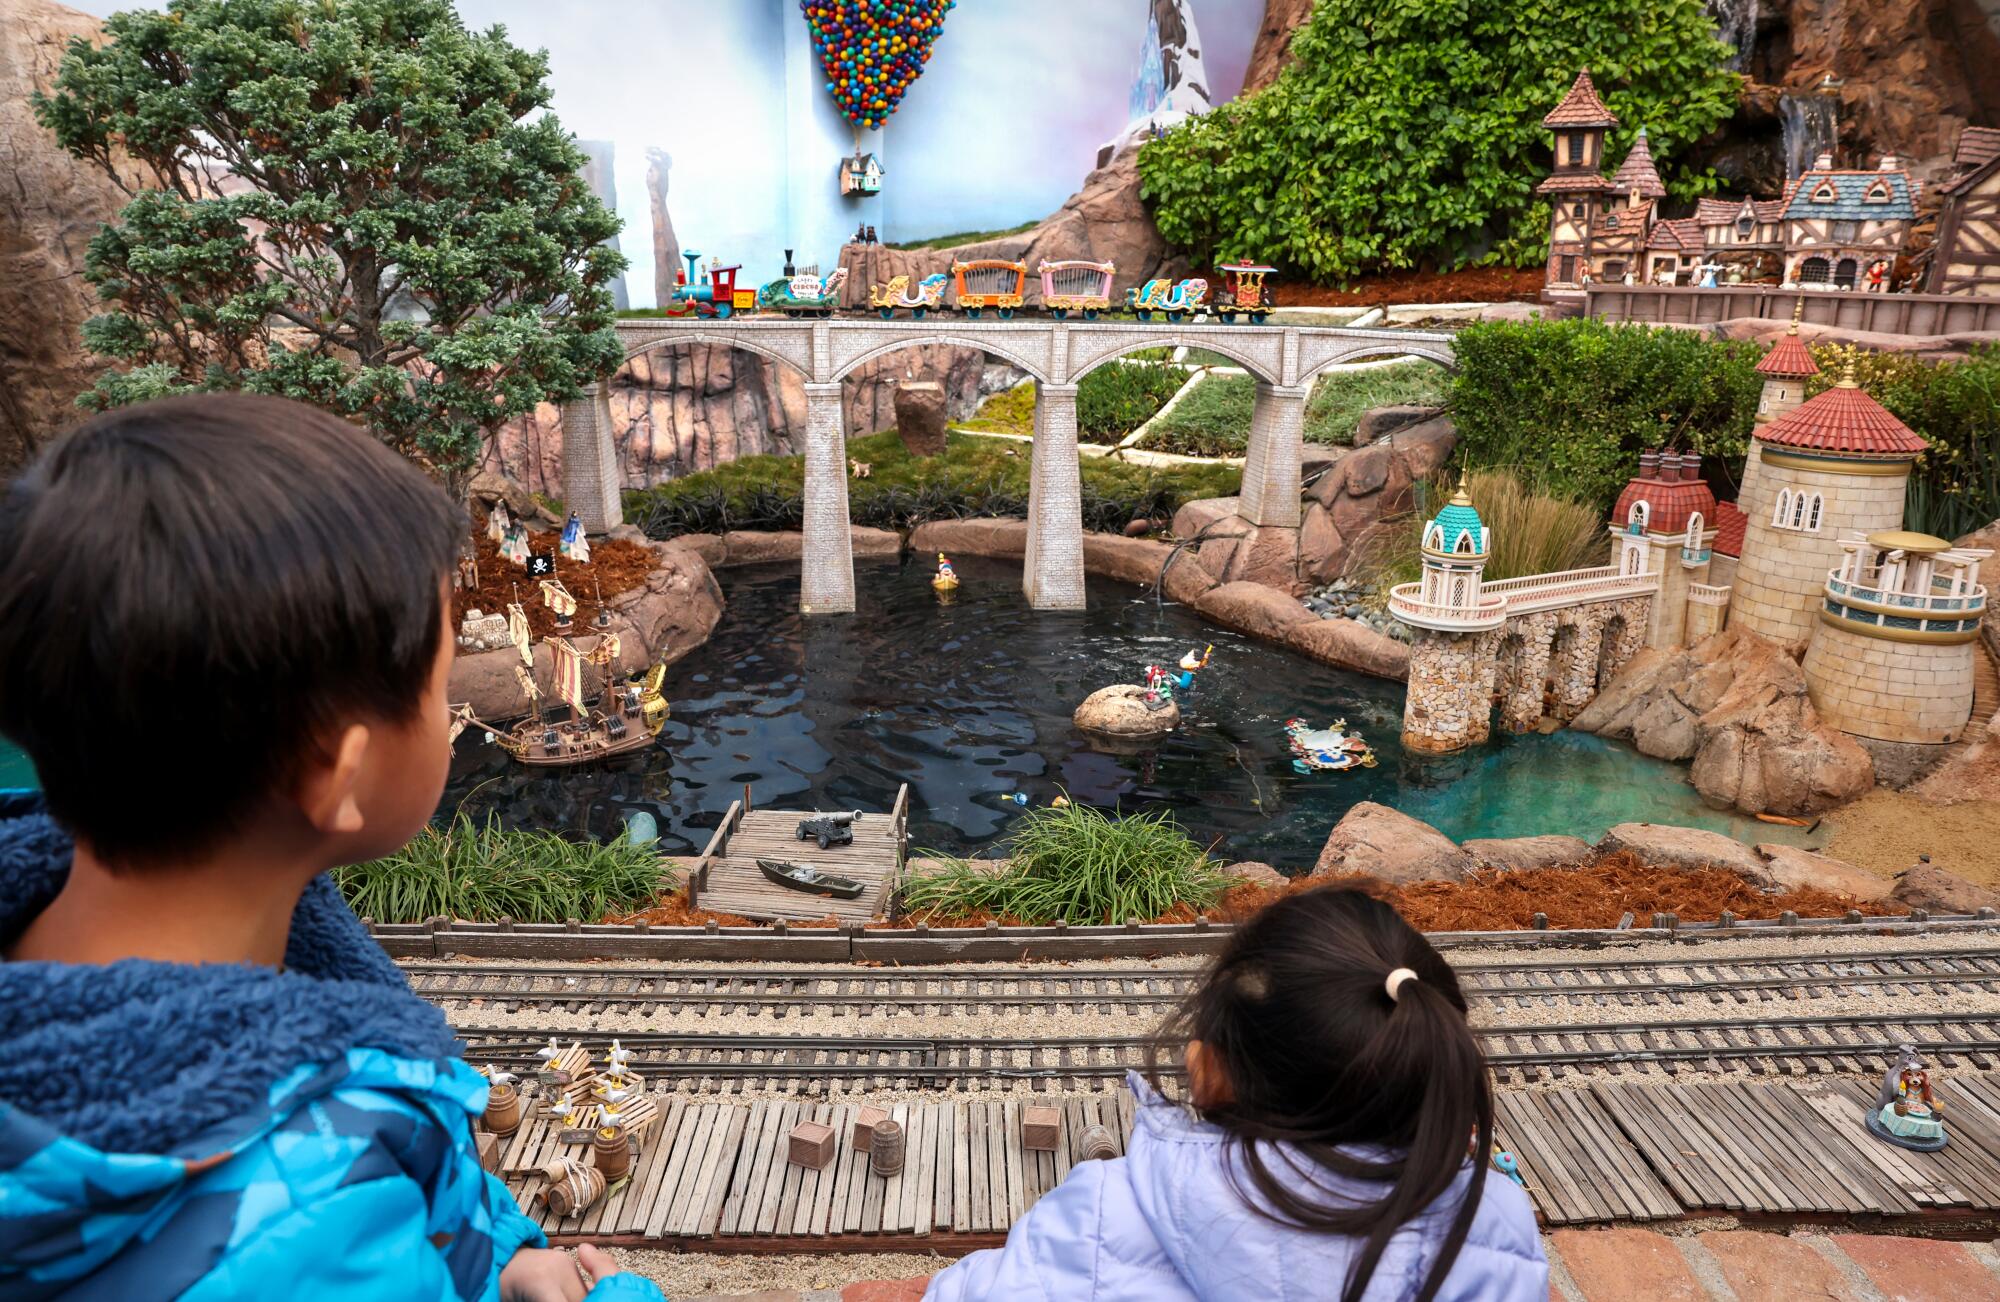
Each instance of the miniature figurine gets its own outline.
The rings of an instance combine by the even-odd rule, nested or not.
[[[945,554],[939,552],[937,571],[932,581],[932,587],[941,592],[954,590],[960,585],[954,568]]]
[[[1373,750],[1358,733],[1345,733],[1346,719],[1337,719],[1329,730],[1313,730],[1303,720],[1295,718],[1286,721],[1285,728],[1294,757],[1293,768],[1302,773],[1325,770],[1340,771],[1356,767],[1375,767],[1376,760]]]
[[[1161,709],[1173,703],[1173,688],[1172,679],[1167,670],[1156,664],[1149,664],[1144,671],[1145,688],[1144,703],[1151,709]]]
[[[503,499],[494,502],[488,514],[486,531],[488,538],[497,545],[504,543],[512,526],[512,518]]]
[[[509,523],[505,536],[500,544],[500,552],[504,558],[517,566],[527,568],[530,557],[530,545],[526,529],[517,521]]]
[[[872,473],[872,463],[865,463],[850,457],[849,461],[851,477],[864,479],[870,477]]]
[[[1871,263],[1866,274],[1866,292],[1882,293],[1888,289],[1887,281],[1890,263],[1879,259]]]
[[[1491,1154],[1491,1166],[1524,1189],[1527,1188],[1525,1179],[1521,1173],[1515,1155],[1508,1151],[1496,1149]]]
[[[558,548],[563,557],[580,564],[587,564],[590,560],[590,548],[579,517],[573,510],[568,516],[562,532]]]
[[[624,1049],[618,1039],[614,1038],[607,1056],[611,1076],[622,1077],[627,1075],[632,1055],[632,1051]]]
[[[1179,663],[1180,672],[1176,686],[1178,691],[1184,693],[1191,691],[1195,680],[1195,674],[1206,666],[1214,648],[1210,643],[1199,655],[1191,649],[1183,657]]]
[[[1866,1128],[1879,1138],[1901,1147],[1918,1151],[1937,1151],[1948,1144],[1942,1118],[1942,1107],[1935,1101],[1928,1072],[1923,1068],[1913,1045],[1901,1045],[1898,1060],[1884,1076],[1874,1107],[1865,1117]]]

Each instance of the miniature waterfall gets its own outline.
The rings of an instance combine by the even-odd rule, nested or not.
[[[1755,39],[1760,0],[1705,0],[1708,11],[1715,22],[1719,39],[1733,48],[1736,52],[1728,62],[1728,67],[1736,72],[1745,69]]]
[[[1834,152],[1838,137],[1838,100],[1830,95],[1815,92],[1802,94],[1782,94],[1779,99],[1779,105],[1787,179],[1795,179],[1811,166],[1817,155]]]

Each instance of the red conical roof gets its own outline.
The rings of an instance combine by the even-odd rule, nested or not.
[[[1611,190],[1618,193],[1636,193],[1639,197],[1655,199],[1664,197],[1668,192],[1659,176],[1650,151],[1646,130],[1642,127],[1631,149],[1613,177]]]
[[[1560,103],[1543,119],[1543,126],[1550,128],[1592,127],[1608,127],[1616,125],[1617,120],[1598,96],[1587,68],[1580,72],[1571,88]]]
[[[1913,457],[1926,449],[1927,443],[1854,383],[1851,373],[1841,381],[1753,433],[1764,444],[1815,452],[1889,458]]]
[[[1799,336],[1796,323],[1790,328],[1756,365],[1756,371],[1766,375],[1793,377],[1808,377],[1819,373],[1819,369]]]

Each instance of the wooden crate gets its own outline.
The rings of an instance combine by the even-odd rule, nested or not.
[[[887,1110],[863,1104],[855,1113],[852,1132],[851,1147],[855,1152],[872,1152],[874,1129],[891,1116]]]
[[[1022,1146],[1026,1150],[1048,1152],[1055,1151],[1059,1145],[1062,1127],[1062,1115],[1060,1109],[1053,1107],[1033,1106],[1022,1109]]]
[[[823,1170],[833,1159],[836,1146],[836,1133],[832,1127],[818,1122],[807,1121],[796,1124],[789,1133],[787,1159],[789,1163],[815,1170]]]

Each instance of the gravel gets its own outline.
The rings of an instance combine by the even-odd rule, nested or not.
[[[624,1269],[649,1277],[675,1302],[712,1294],[743,1294],[767,1290],[836,1288],[864,1279],[894,1280],[930,1275],[942,1269],[955,1258],[933,1254],[889,1253],[770,1255],[731,1255],[707,1253],[677,1253],[648,1249],[613,1248],[609,1250]]]

